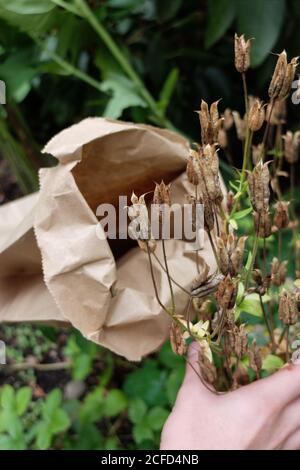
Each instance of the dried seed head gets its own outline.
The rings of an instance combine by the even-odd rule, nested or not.
[[[279,201],[275,204],[275,212],[273,222],[274,224],[279,230],[288,227],[289,223],[289,202]]]
[[[146,241],[141,239],[140,239],[136,241],[138,241],[138,244],[141,250],[147,253],[149,248],[150,253],[154,253],[157,247],[157,244],[155,239],[151,239]]]
[[[262,368],[262,359],[258,348],[256,344],[256,340],[254,339],[251,345],[248,350],[249,364],[253,371],[258,375],[260,372]]]
[[[198,153],[191,149],[190,152],[190,154],[187,162],[186,171],[187,177],[190,183],[196,186],[199,184],[199,179],[194,167],[194,160],[195,156],[197,156],[197,154]]]
[[[220,268],[221,272],[225,275],[229,274],[232,276],[236,276],[240,272],[242,265],[243,258],[245,245],[247,237],[242,237],[238,239],[235,235],[230,234],[227,236],[217,237],[217,245],[219,258]]]
[[[171,205],[171,184],[166,185],[162,180],[160,184],[156,183],[153,198],[153,204],[157,204],[159,205],[164,204]]]
[[[285,123],[286,115],[286,101],[284,100],[276,100],[276,101],[272,103],[268,103],[266,111],[265,120],[270,122],[270,124],[275,125],[279,125]]]
[[[271,264],[271,284],[278,287],[284,284],[286,277],[287,265],[287,261],[280,262],[278,258],[274,257]]]
[[[219,176],[219,159],[217,153],[216,146],[214,145],[207,144],[204,148],[199,150],[197,157],[193,159],[194,168],[198,177],[200,188],[201,195],[203,199],[207,199],[203,203],[207,202],[214,203],[219,205],[223,198],[223,194],[222,194]]]
[[[288,163],[292,164],[298,161],[299,156],[300,136],[300,131],[296,131],[294,134],[290,131],[289,131],[283,136],[284,142],[284,155]]]
[[[254,215],[254,224],[256,232],[259,235],[257,236],[263,238],[267,238],[271,235],[272,231],[272,225],[270,215],[268,211],[262,211],[260,212],[254,212],[253,217]]]
[[[228,330],[228,340],[229,346],[232,352],[233,353],[239,358],[240,358],[245,355],[247,351],[247,347],[248,339],[247,334],[245,330],[245,325],[240,325],[239,327],[235,325],[232,329]]]
[[[235,111],[232,112],[233,116],[234,122],[236,129],[238,139],[242,141],[245,140],[246,133],[247,127],[247,116],[245,115],[243,119],[241,117],[239,112]]]
[[[144,195],[137,197],[133,191],[131,198],[132,205],[127,208],[128,217],[130,218],[131,222],[128,229],[132,238],[138,240],[146,240],[148,241],[152,239],[150,221],[147,207],[145,201]],[[141,248],[143,249],[144,245],[142,244]],[[146,248],[147,251],[147,245]]]
[[[219,118],[218,106],[219,100],[211,104],[210,110],[207,103],[203,100],[202,100],[200,108],[197,112],[199,115],[201,130],[201,135],[202,145],[213,144],[217,142],[218,134],[222,124],[223,118]]]
[[[248,119],[248,125],[250,129],[250,130],[254,132],[259,130],[262,126],[264,122],[265,116],[265,111],[263,105],[263,103],[257,98],[256,98],[251,106],[249,110]]]
[[[234,123],[232,112],[229,108],[226,108],[222,117],[223,117],[223,124],[225,131],[230,130]]]
[[[212,312],[211,314],[211,309],[212,303],[211,299],[199,298],[193,298],[193,305],[195,310],[198,314],[198,317],[204,321],[211,320]]]
[[[248,172],[248,177],[249,189],[251,201],[253,207],[256,212],[267,211],[269,207],[270,189],[269,190],[270,176],[268,167],[268,163],[264,163],[263,164],[261,160],[255,167],[252,172]]]
[[[262,157],[264,153],[264,145],[265,144],[261,143],[257,145],[252,145],[252,161],[254,165],[257,165],[262,158]]]
[[[198,362],[201,376],[203,380],[209,384],[213,385],[216,382],[217,378],[217,371],[215,366],[208,358],[204,351],[202,351],[201,344],[200,342],[200,350],[198,356]]]
[[[209,272],[210,268],[209,267],[203,258],[199,258],[198,264],[199,266],[199,272],[195,279],[194,279],[192,283],[191,288],[192,291],[199,288],[202,285],[207,282],[207,281],[209,277]]]
[[[225,310],[230,309],[234,307],[237,294],[238,285],[236,280],[234,280],[228,275],[225,279],[221,281],[218,287],[218,289],[216,293],[216,299],[220,307]]]
[[[287,57],[285,49],[281,54],[278,55],[278,59],[276,65],[269,88],[269,95],[272,100],[277,99],[284,99],[288,94],[294,79],[295,73],[298,63],[297,64],[298,58],[296,57],[293,58],[289,64],[287,61]]]
[[[174,353],[180,356],[182,356],[186,353],[187,349],[187,345],[184,338],[183,337],[182,333],[181,328],[176,322],[172,322],[170,329],[170,342],[172,349]]]
[[[263,284],[263,277],[262,273],[260,269],[254,269],[252,272],[252,277],[254,281],[258,286],[262,286]]]
[[[238,72],[242,73],[246,72],[250,65],[251,40],[252,39],[245,40],[244,35],[239,36],[235,33],[235,66]]]
[[[288,325],[293,325],[297,323],[298,319],[299,312],[298,307],[298,300],[297,295],[295,291],[291,292],[288,292],[284,289],[279,296],[279,317],[283,324]]]

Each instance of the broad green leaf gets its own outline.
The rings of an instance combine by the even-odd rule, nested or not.
[[[262,364],[262,369],[264,370],[271,371],[279,369],[284,365],[284,361],[280,358],[277,356],[270,354],[263,359]]]
[[[258,0],[238,0],[237,21],[238,34],[245,34],[245,38],[255,38],[252,44],[251,65],[255,67],[261,64],[270,52],[281,52],[279,51],[273,51],[273,49],[279,36],[285,17],[285,0],[270,0],[266,1]]]
[[[66,430],[70,426],[70,422],[69,418],[67,414],[63,409],[59,408],[57,408],[54,412],[51,419],[51,423],[50,427],[52,435],[53,434],[57,434]]]
[[[79,381],[83,380],[89,375],[92,370],[92,364],[93,358],[92,358],[88,355],[89,354],[81,353],[73,360],[72,369],[72,377],[75,381]]]
[[[101,90],[104,92],[113,94],[110,99],[104,112],[104,116],[116,119],[120,117],[125,109],[135,106],[147,107],[146,103],[141,97],[138,93],[134,85],[127,77],[113,73],[112,74],[108,74],[108,78],[101,83]]]
[[[15,403],[15,396],[13,386],[5,384],[1,391],[1,404],[4,409],[8,409],[10,410],[14,409]]]
[[[208,16],[206,29],[205,34],[205,48],[207,49],[214,45],[224,34],[228,29],[231,25],[235,17],[236,13],[236,2],[232,0],[208,0]]]
[[[23,387],[17,391],[16,396],[16,412],[18,416],[22,416],[26,410],[28,406],[31,399],[32,393],[32,389],[29,387]]]
[[[169,404],[172,406],[174,403],[179,389],[182,383],[184,376],[185,371],[185,367],[184,364],[182,364],[170,374],[166,385],[166,392],[168,399]]]
[[[113,417],[119,414],[124,410],[126,409],[128,403],[126,395],[120,390],[116,389],[111,389],[108,393],[105,398],[104,411],[105,416]]]
[[[132,432],[133,436],[133,437],[136,443],[139,444],[146,440],[152,440],[154,436],[152,430],[149,425],[147,420],[145,419],[134,425]]]
[[[41,13],[29,14],[21,14],[14,11],[8,9],[5,4],[11,4],[3,0],[0,0],[0,18],[9,24],[15,27],[21,31],[32,33],[44,32],[48,30],[54,24],[57,19],[58,10],[52,9],[49,11]]]
[[[233,219],[238,220],[242,219],[254,211],[253,210],[252,208],[248,208],[246,209],[245,209],[241,211],[235,213],[232,217]]]
[[[51,419],[51,418],[53,414],[60,405],[61,403],[62,395],[60,390],[58,389],[53,389],[48,395],[43,405],[43,415]]]
[[[128,415],[131,422],[136,424],[137,423],[142,420],[146,413],[147,409],[147,407],[143,400],[139,398],[135,398],[130,401],[128,411]]]
[[[177,85],[178,80],[179,76],[179,72],[178,68],[173,68],[168,75],[162,88],[159,98],[158,106],[161,111],[165,112],[168,107],[173,93]]]
[[[103,389],[98,387],[87,395],[84,399],[80,412],[80,419],[84,424],[89,422],[93,423],[98,421],[102,418],[104,410],[104,402]]]
[[[55,4],[50,0],[8,0],[10,1],[4,0],[0,0],[0,6],[5,9],[11,12],[21,14],[21,15],[36,14],[46,13],[50,11],[55,8]]]
[[[41,422],[38,427],[36,442],[37,447],[41,450],[45,450],[49,448],[51,444],[52,436],[51,430],[46,422]]]
[[[158,406],[153,408],[148,412],[147,416],[147,420],[149,425],[152,430],[156,431],[160,431],[168,417],[169,413],[165,408],[159,407]]]
[[[171,348],[170,342],[168,340],[163,346],[160,351],[158,357],[161,364],[170,369],[176,369],[184,364],[185,360],[182,356],[176,355],[174,355],[174,353]]]
[[[237,319],[242,311],[252,315],[256,316],[261,317],[263,313],[262,310],[259,298],[259,295],[254,293],[255,294],[250,294],[248,295],[237,305],[235,314]]]

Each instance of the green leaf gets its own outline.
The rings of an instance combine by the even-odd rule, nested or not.
[[[4,409],[14,409],[15,403],[15,396],[13,387],[10,385],[6,384],[2,389],[1,394],[1,404]]]
[[[62,395],[60,389],[53,389],[48,395],[43,405],[43,416],[47,417],[51,419],[51,418],[53,414],[60,405],[61,403]]]
[[[84,380],[90,373],[92,370],[92,366],[93,358],[88,355],[89,354],[82,353],[73,359],[72,370],[72,376],[73,380],[78,381]]]
[[[205,34],[205,48],[207,49],[213,46],[224,34],[228,29],[232,23],[235,17],[236,13],[236,5],[235,1],[221,0],[208,0],[208,16],[206,29]]]
[[[10,0],[8,1],[4,0],[0,0],[0,6],[11,12],[12,12],[24,15],[33,14],[37,14],[46,13],[50,11],[55,8],[55,4],[50,0]]]
[[[51,430],[46,422],[41,422],[38,427],[37,432],[36,444],[39,450],[45,450],[49,448],[51,444],[52,436]]]
[[[132,432],[133,436],[133,437],[136,443],[139,444],[146,440],[152,440],[154,436],[152,429],[149,426],[148,421],[145,419],[134,425]]]
[[[179,69],[177,68],[173,68],[168,75],[165,81],[160,94],[159,99],[158,105],[159,109],[163,112],[165,112],[168,107],[173,93],[177,85],[178,80],[179,76]]]
[[[17,391],[16,396],[16,412],[18,416],[22,416],[26,410],[28,406],[31,399],[32,393],[32,389],[29,387],[23,387]]]
[[[80,421],[84,423],[89,423],[87,422],[93,423],[98,421],[102,418],[104,411],[104,403],[103,388],[98,387],[87,395],[84,399],[80,412]]]
[[[168,417],[169,413],[165,408],[159,407],[158,406],[153,408],[148,412],[147,416],[147,420],[149,425],[152,430],[156,431],[160,431]]]
[[[147,410],[147,407],[143,400],[139,398],[135,398],[130,401],[128,411],[128,415],[131,422],[136,424],[137,423],[141,421],[145,415]]]
[[[245,34],[245,38],[255,38],[252,44],[251,65],[255,67],[261,64],[273,49],[279,36],[284,21],[285,13],[285,0],[270,0],[266,1],[258,0],[238,0],[237,23],[237,27],[239,34]]]
[[[1,79],[5,81],[8,93],[17,103],[21,102],[27,95],[30,92],[32,79],[37,75],[38,71],[30,65],[30,55],[33,51],[25,51],[21,50],[16,53],[8,57],[0,66],[0,73]]]
[[[113,73],[109,73],[108,78],[101,83],[101,89],[103,92],[110,93],[111,91],[112,96],[109,101],[107,105],[103,115],[106,117],[114,118],[115,119],[120,117],[125,109],[131,107],[136,106],[147,107],[146,103],[141,97],[138,93],[133,83],[128,79],[124,76],[117,74]]]
[[[159,369],[154,361],[148,360],[143,366],[130,374],[127,377],[124,384],[124,390],[126,395],[130,398],[141,398],[147,404],[151,406],[158,405],[165,405],[167,401],[167,396],[161,392],[165,387],[167,375],[166,372]]]
[[[126,395],[120,390],[116,389],[111,389],[108,393],[105,398],[104,411],[105,416],[112,417],[117,415],[127,408],[128,403]]]
[[[242,302],[241,302],[237,305],[236,312],[236,317],[237,319],[241,312],[245,312],[252,315],[259,317],[261,317],[263,313],[262,310],[259,298],[259,295],[255,293],[245,296],[245,297]]]
[[[17,28],[22,31],[27,32],[33,33],[44,32],[49,29],[52,24],[56,21],[58,12],[54,4],[51,10],[38,13],[28,14],[30,13],[23,14],[10,9],[11,2],[7,2],[6,0],[0,0],[0,17],[9,24]],[[40,2],[30,2],[35,4],[35,8],[38,8],[37,4]],[[18,0],[15,0],[14,4],[19,3]]]
[[[185,360],[182,356],[176,355],[174,355],[174,353],[171,348],[170,342],[168,340],[163,346],[160,351],[158,357],[161,364],[170,369],[176,369],[184,364]]]
[[[66,412],[62,409],[58,408],[54,412],[52,416],[50,429],[52,434],[56,434],[65,431],[70,425],[70,421],[68,416]]]
[[[279,369],[284,365],[284,362],[280,357],[270,354],[263,359],[262,364],[262,368],[263,370],[272,371]]]
[[[185,367],[182,363],[179,367],[172,372],[169,377],[166,386],[166,391],[168,399],[169,404],[172,406],[174,405],[177,395],[179,389],[182,383],[184,376],[185,371]]]

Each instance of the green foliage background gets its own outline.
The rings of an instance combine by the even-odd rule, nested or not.
[[[104,116],[154,124],[178,130],[193,140],[199,140],[198,120],[193,111],[198,108],[202,98],[209,102],[223,97],[219,107],[243,108],[243,96],[239,77],[233,66],[233,36],[235,31],[254,38],[251,69],[249,75],[250,93],[264,96],[276,59],[270,52],[278,53],[285,48],[290,57],[300,55],[300,0],[294,0],[70,0],[0,0],[0,77],[7,85],[7,103],[0,108],[0,154],[9,172],[17,182],[19,194],[37,190],[37,168],[54,163],[51,158],[40,155],[40,149],[55,132],[87,116]],[[35,369],[17,376],[12,388],[8,383],[1,388],[0,403],[0,448],[154,448],[158,446],[160,430],[173,403],[184,371],[184,363],[173,357],[167,344],[161,352],[138,365],[131,366],[79,338],[76,333],[71,333],[62,355],[69,361],[67,377],[75,381],[85,381],[89,387],[81,399],[65,399],[58,388],[53,387],[46,397],[32,398],[32,389],[25,384],[37,382]],[[56,331],[52,331],[49,339],[49,331],[19,327],[14,334],[19,335],[20,345],[9,349],[10,359],[24,360],[27,351],[43,360],[44,353],[54,347]],[[298,107],[289,103],[289,122],[296,128],[300,118]],[[88,383],[97,360],[102,360],[97,382]],[[38,338],[28,345],[26,337]],[[8,192],[5,198],[13,198],[16,194]],[[3,335],[12,334],[5,330]],[[9,382],[5,376],[2,382]]]

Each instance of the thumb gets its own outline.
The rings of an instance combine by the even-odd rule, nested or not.
[[[199,364],[199,358],[200,346],[197,342],[193,342],[188,348],[187,359],[186,371],[183,383],[184,389],[187,385],[190,390],[191,385],[198,393],[212,395],[211,391],[212,387],[210,384],[206,383],[201,375]]]

